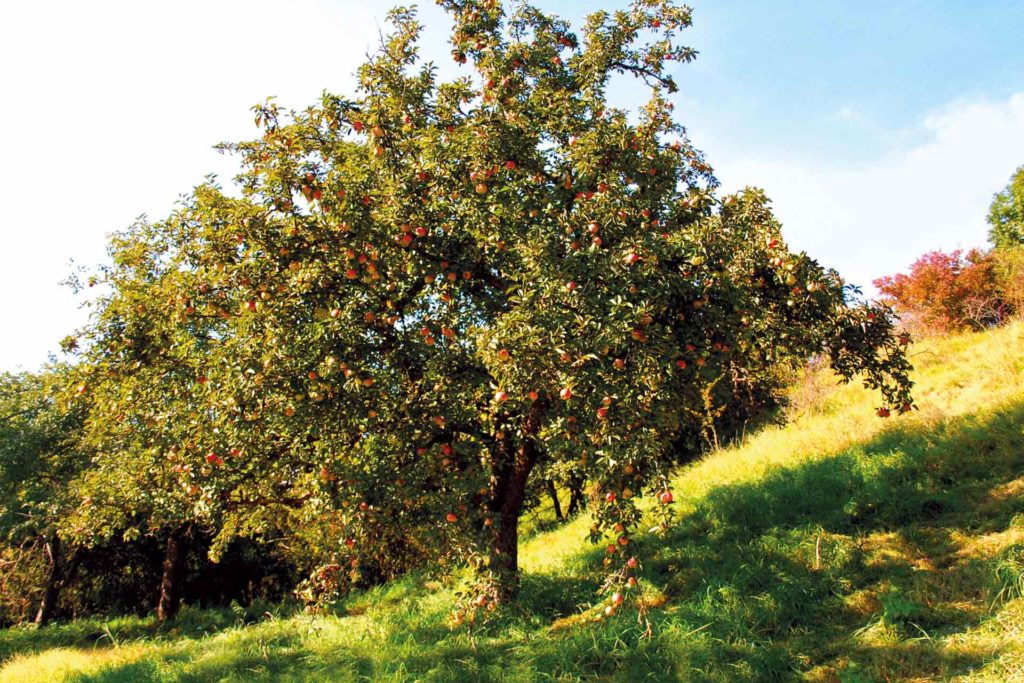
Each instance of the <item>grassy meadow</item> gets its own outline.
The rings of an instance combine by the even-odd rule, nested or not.
[[[989,332],[916,342],[912,349],[919,412],[885,421],[873,415],[877,397],[858,386],[836,387],[832,378],[813,373],[796,385],[790,424],[768,428],[679,471],[674,482],[678,522],[666,536],[647,535],[638,541],[648,630],[633,606],[605,619],[598,589],[603,548],[587,545],[585,516],[553,529],[543,510],[523,522],[529,533],[520,552],[524,570],[521,602],[471,631],[451,625],[449,615],[461,580],[418,575],[347,598],[328,614],[308,615],[290,606],[264,605],[215,610],[185,609],[176,623],[160,628],[152,618],[123,617],[0,631],[0,681],[34,682],[223,681],[843,681],[1024,681],[1024,322]]]

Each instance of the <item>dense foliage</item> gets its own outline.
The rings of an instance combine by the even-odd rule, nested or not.
[[[966,329],[980,329],[1005,322],[1010,316],[1024,312],[1024,166],[1017,170],[1005,189],[995,195],[989,209],[988,219],[991,229],[989,234],[993,247],[987,250],[973,249],[966,253],[959,249],[949,253],[937,250],[922,255],[910,267],[909,272],[882,277],[874,281],[884,301],[895,308],[909,325],[944,333]]]
[[[690,23],[690,11],[665,0],[639,0],[623,12],[590,14],[580,32],[526,4],[442,1],[454,21],[453,58],[470,70],[466,77],[441,84],[432,65],[417,60],[420,27],[410,9],[391,12],[392,33],[360,72],[360,91],[352,100],[331,94],[303,111],[287,113],[271,101],[256,108],[257,140],[223,145],[243,163],[235,196],[211,182],[197,187],[165,221],[138,223],[112,237],[109,262],[88,284],[99,285],[91,324],[67,344],[80,352],[75,389],[83,411],[82,444],[93,456],[67,489],[77,506],[60,517],[61,534],[82,546],[150,538],[165,544],[159,614],[172,618],[181,596],[180,581],[197,536],[212,538],[206,552],[216,562],[237,539],[280,539],[294,562],[315,557],[303,591],[311,596],[369,578],[387,578],[416,563],[470,564],[482,578],[466,609],[510,600],[518,591],[518,520],[540,481],[556,478],[592,492],[593,540],[606,539],[612,610],[634,584],[637,561],[629,547],[641,516],[635,500],[650,493],[663,530],[673,508],[666,467],[719,441],[719,434],[770,406],[779,389],[779,371],[822,353],[845,380],[858,375],[881,395],[880,415],[911,409],[907,361],[888,308],[853,302],[856,291],[805,254],[789,251],[763,193],[754,189],[719,198],[711,168],[672,117],[670,65],[695,57],[675,36]],[[604,95],[616,73],[632,75],[651,85],[651,99],[636,112],[612,108]]]
[[[989,211],[988,220],[990,227],[989,239],[997,249],[1016,247],[1024,247],[1024,166],[1020,166],[1016,171],[1005,188],[995,195]]]
[[[1002,296],[997,258],[991,253],[976,249],[965,254],[959,250],[949,253],[934,251],[923,255],[911,265],[909,273],[883,277],[873,281],[883,299],[895,307],[909,323],[942,332],[956,331],[967,328],[980,329],[1000,323],[1011,313],[1011,309]]]

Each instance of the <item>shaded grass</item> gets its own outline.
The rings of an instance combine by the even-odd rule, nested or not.
[[[0,631],[0,680],[135,681],[281,680],[288,681],[749,681],[1024,680],[1024,551],[1024,328],[1020,324],[992,332],[931,341],[915,350],[918,415],[888,422],[873,417],[873,395],[854,386],[836,389],[820,404],[807,404],[785,428],[770,428],[681,471],[674,481],[680,521],[664,536],[643,536],[637,541],[651,631],[648,637],[633,608],[599,620],[603,606],[596,591],[601,573],[601,549],[582,545],[589,523],[584,515],[555,530],[534,533],[521,549],[524,574],[521,601],[471,632],[451,628],[447,619],[459,578],[440,582],[419,574],[348,598],[334,614],[315,617],[281,610],[186,610],[172,629],[162,629],[149,619],[127,618]]]

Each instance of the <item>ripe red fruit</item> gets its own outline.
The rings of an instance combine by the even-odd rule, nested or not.
[[[345,539],[345,545],[349,548],[350,548],[354,547],[355,543],[354,539],[350,537]]]
[[[621,605],[624,600],[624,596],[619,592],[615,592],[612,597],[612,603],[615,605]]]
[[[612,503],[616,500],[617,496],[614,492],[608,492],[605,497],[606,501],[610,503]]]
[[[354,130],[358,133],[361,133],[364,127],[364,124],[360,121],[356,121],[352,122],[352,126]]]
[[[566,288],[570,291],[575,291],[575,290],[577,286],[575,282],[574,281],[570,281],[565,284]]]
[[[515,170],[517,166],[515,161],[509,160],[505,163],[505,168],[508,170]]]
[[[538,392],[534,391],[529,391],[528,395],[531,400],[536,401],[539,397],[539,396]]]
[[[632,569],[637,567],[638,563],[637,559],[635,557],[631,557],[627,560],[626,565],[627,567]]]
[[[455,523],[458,519],[457,515],[455,513],[449,512],[446,516],[446,520],[450,523]]]
[[[499,389],[495,394],[494,398],[496,402],[504,402],[507,398],[507,393]]]
[[[354,279],[358,277],[358,272],[354,269],[351,268],[346,270],[346,277],[349,279]]]
[[[600,407],[597,411],[597,418],[601,420],[605,420],[607,416],[608,408],[606,407]]]
[[[668,490],[666,490],[661,493],[659,497],[659,501],[663,504],[671,504],[674,499],[672,492]]]
[[[568,400],[572,398],[572,392],[570,387],[565,387],[560,391],[559,395],[562,400]]]
[[[686,360],[681,359],[676,362],[677,367],[680,369],[685,369],[687,366]]]
[[[510,359],[510,352],[506,349],[500,349],[497,354],[499,359],[504,361]]]
[[[632,265],[636,263],[639,259],[638,253],[631,252],[625,256],[624,260],[627,265]]]
[[[419,237],[425,237],[428,233],[427,229],[424,227],[420,226],[415,229],[415,234]]]

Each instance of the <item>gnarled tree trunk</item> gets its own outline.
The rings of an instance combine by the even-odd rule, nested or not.
[[[515,447],[510,437],[506,437],[493,454],[492,465],[492,486],[491,509],[494,516],[495,530],[490,551],[489,567],[496,581],[497,596],[498,602],[508,602],[516,598],[519,588],[518,549],[518,523],[522,512],[529,476],[538,460],[538,450],[535,438],[548,404],[544,398],[539,398],[525,416],[519,446]]]
[[[570,498],[566,516],[572,516],[579,512],[584,506],[584,498],[583,483],[580,477],[574,475],[570,475],[568,483],[568,487],[570,492]]]
[[[63,569],[60,537],[55,531],[51,537],[44,541],[44,551],[47,557],[48,567],[47,575],[43,593],[34,622],[36,626],[42,626],[49,622],[55,614],[63,581]]]
[[[157,607],[157,617],[160,622],[172,620],[177,616],[180,608],[182,589],[181,583],[183,579],[189,544],[189,527],[185,525],[171,531],[167,540],[163,565],[159,599]]]

